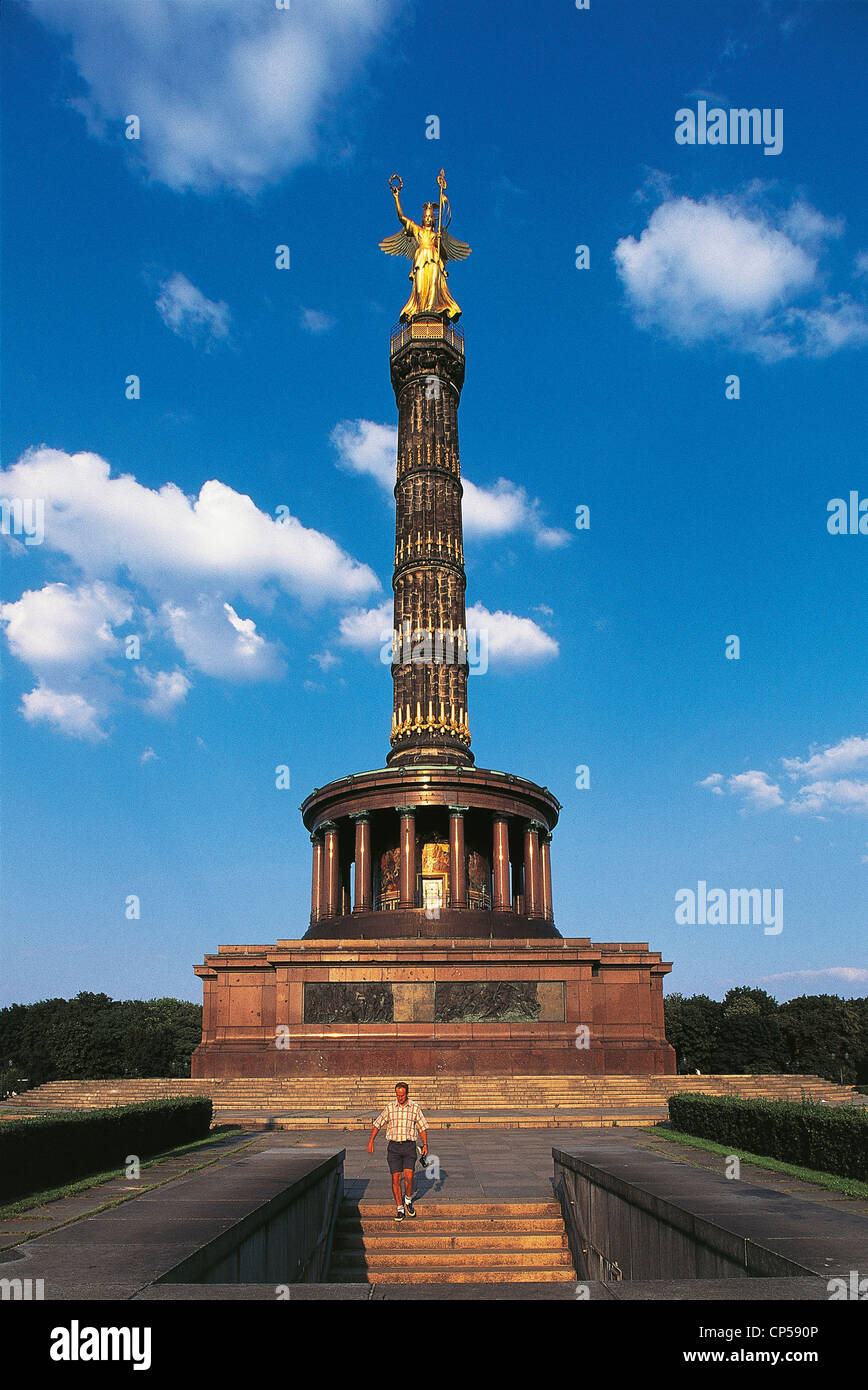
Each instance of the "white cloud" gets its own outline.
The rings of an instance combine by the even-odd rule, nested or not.
[[[848,779],[839,779],[813,782],[799,789],[794,799],[790,801],[788,808],[792,813],[821,815],[828,810],[835,810],[847,813],[863,814],[868,812],[868,782],[858,782]]]
[[[391,638],[393,618],[393,604],[391,600],[385,600],[379,606],[367,610],[357,609],[343,616],[339,624],[340,641],[347,646],[361,650],[378,651],[387,638]]]
[[[480,654],[480,633],[487,644],[489,660],[502,666],[533,665],[557,657],[559,650],[557,642],[531,619],[499,610],[492,612],[479,602],[466,609],[469,651],[472,658]],[[372,653],[377,652],[392,635],[393,604],[387,600],[377,607],[348,614],[340,621],[340,640],[345,645]]]
[[[562,528],[553,528],[540,525],[535,532],[536,544],[545,548],[559,548],[567,544],[571,538],[570,533]]]
[[[390,491],[394,487],[396,474],[397,436],[397,426],[381,424],[365,419],[340,421],[331,432],[330,441],[337,450],[339,466],[347,470],[373,477],[382,487]]]
[[[154,491],[127,474],[112,479],[110,464],[94,453],[69,454],[42,446],[27,451],[17,463],[0,475],[0,486],[11,496],[33,496],[45,498],[45,549],[64,553],[87,575],[107,578],[121,565],[135,581],[155,591],[176,590],[179,584],[222,586],[251,596],[268,583],[307,602],[329,599],[354,599],[380,586],[371,569],[355,561],[328,537],[289,515],[281,523],[257,508],[251,499],[215,479],[204,482],[197,497],[191,500],[171,482]]]
[[[825,240],[839,238],[845,230],[845,222],[843,218],[828,218],[803,199],[798,199],[781,215],[781,227],[789,237],[800,245],[819,248]]]
[[[857,967],[838,966],[811,970],[803,970],[791,971],[760,977],[764,982],[803,979],[822,979],[839,980],[855,984],[868,983],[868,969]]]
[[[796,346],[808,356],[823,357],[849,346],[857,346],[868,341],[868,316],[864,306],[845,293],[834,298],[825,296],[817,307],[806,308],[792,307],[781,317],[789,332],[789,343]],[[788,347],[782,355],[792,355]]]
[[[143,705],[147,712],[157,717],[166,717],[173,713],[185,699],[191,687],[191,681],[180,669],[152,673],[145,668],[140,668],[137,674],[150,693]]]
[[[312,654],[310,658],[318,664],[321,670],[325,672],[333,666],[341,664],[341,659],[326,649],[321,652]]]
[[[467,628],[477,633],[487,633],[489,659],[493,666],[509,666],[536,665],[556,657],[559,652],[558,643],[536,623],[531,619],[499,610],[492,612],[480,603],[474,603],[467,611]]]
[[[536,499],[530,499],[525,489],[502,477],[490,488],[481,487],[463,477],[463,521],[465,537],[487,539],[520,531],[531,532],[537,545],[547,548],[557,548],[568,543],[570,537],[568,532],[559,528],[547,527],[542,521],[540,504]]]
[[[742,798],[744,803],[742,812],[749,810],[764,811],[783,804],[783,799],[779,786],[771,782],[767,774],[762,771],[750,770],[744,773],[733,775],[725,779],[722,773],[713,773],[696,784],[719,796],[726,793]]]
[[[140,763],[143,764],[153,760],[159,760],[157,755],[152,747],[146,747],[143,751],[139,759]]]
[[[238,681],[255,681],[276,679],[283,673],[284,665],[276,647],[258,634],[253,619],[241,619],[230,604],[201,595],[195,607],[166,603],[162,610],[168,623],[173,640],[193,667],[210,676]]]
[[[868,811],[868,781],[857,781],[844,774],[868,771],[868,736],[843,737],[837,744],[811,751],[809,758],[785,758],[780,761],[791,780],[811,779],[799,788],[789,803],[788,809],[795,814],[822,815],[830,810],[848,814],[861,814]]]
[[[133,608],[128,595],[107,584],[96,582],[74,589],[64,583],[51,583],[38,590],[26,590],[18,600],[0,606],[0,618],[6,625],[6,635],[11,651],[36,672],[45,675],[63,668],[68,674],[83,670],[118,653],[122,642],[112,629],[132,619]]]
[[[22,696],[21,711],[29,723],[44,722],[66,735],[88,741],[96,742],[107,737],[99,722],[100,717],[96,707],[83,696],[77,693],[63,693],[44,686],[40,686]]]
[[[129,594],[99,581],[74,588],[64,583],[49,583],[40,590],[28,590],[16,601],[0,605],[0,619],[4,622],[9,649],[37,675],[38,687],[22,696],[21,713],[31,723],[42,722],[69,736],[94,741],[107,737],[101,722],[120,690],[118,657],[123,668],[124,640],[113,629],[130,621],[136,608]]]
[[[649,166],[644,166],[646,170],[646,176],[642,184],[635,192],[633,196],[636,203],[644,203],[649,201],[660,202],[671,197],[673,180],[672,176],[665,172]]]
[[[138,157],[151,177],[177,190],[208,192],[222,187],[249,195],[317,156],[329,102],[359,71],[397,7],[393,0],[292,0],[291,8],[279,11],[272,0],[148,0],[121,5],[115,0],[28,0],[31,12],[47,26],[71,38],[71,57],[89,93],[73,103],[86,115],[91,135],[116,135],[107,125],[135,113],[141,121],[141,139],[122,143],[127,153]]]
[[[333,317],[323,311],[315,309],[303,309],[301,316],[301,326],[307,331],[315,335],[325,333],[334,326],[335,321]]]
[[[487,538],[503,535],[519,530],[525,520],[527,503],[525,490],[500,477],[490,489],[479,488],[466,477],[463,481],[464,492],[463,503],[463,522],[466,535]]]
[[[795,301],[809,293],[819,297],[823,285],[818,262],[823,242],[842,233],[843,221],[829,218],[801,199],[779,214],[759,207],[747,197],[727,196],[696,201],[688,197],[669,197],[655,209],[639,238],[624,236],[618,243],[613,256],[636,322],[644,328],[658,328],[685,346],[716,338],[771,361],[798,354],[819,357],[868,339],[868,313],[847,294],[824,295],[818,302],[799,306]]]
[[[543,523],[539,501],[530,499],[524,488],[502,477],[489,488],[479,486],[462,475],[463,491],[462,518],[464,539],[490,539],[521,531],[530,532],[538,545],[547,548],[559,547],[569,542],[570,536],[564,529],[548,527]],[[341,421],[331,433],[330,439],[337,451],[339,466],[374,478],[391,498],[396,478],[397,427],[362,419]]]
[[[771,781],[765,772],[753,770],[729,777],[726,788],[733,794],[742,796],[746,802],[746,809],[765,810],[785,804],[779,786]]]
[[[656,208],[638,241],[630,235],[617,243],[615,262],[632,304],[640,315],[669,329],[687,342],[710,335],[717,315],[741,321],[745,315],[764,315],[787,295],[810,284],[817,269],[813,260],[800,248],[760,218],[752,218],[725,201],[712,198],[700,203],[681,196]]]
[[[767,772],[753,770],[725,778],[717,772],[697,784],[719,795],[724,784],[728,793],[744,797],[748,809],[765,810],[784,806],[791,814],[816,816],[824,820],[828,812],[859,815],[868,812],[868,781],[858,781],[843,774],[868,769],[868,737],[852,736],[818,750],[813,749],[807,758],[791,757],[781,759],[781,765],[790,781],[804,783],[785,798],[779,784],[772,782]]]
[[[71,455],[44,447],[29,451],[0,477],[0,492],[45,500],[44,553],[61,555],[66,571],[73,567],[84,576],[77,585],[56,581],[0,606],[9,647],[38,677],[38,687],[23,698],[22,713],[31,722],[41,721],[72,736],[93,739],[105,736],[101,722],[113,706],[124,701],[153,717],[166,718],[184,701],[192,683],[181,667],[156,671],[127,660],[124,639],[116,630],[136,618],[137,637],[147,644],[149,662],[160,661],[159,643],[172,642],[189,666],[217,678],[243,682],[275,679],[285,670],[279,647],[259,632],[255,618],[239,611],[239,601],[272,609],[278,589],[305,604],[352,600],[380,588],[376,576],[325,536],[288,515],[282,522],[260,511],[250,498],[213,479],[203,485],[197,498],[188,498],[172,483],[153,491],[128,475],[112,479],[109,464],[93,453]],[[112,581],[122,574],[124,589]]]
[[[178,336],[196,344],[202,343],[207,347],[228,340],[230,325],[230,314],[226,302],[210,300],[179,271],[160,283],[160,293],[156,301],[156,307],[164,323]]]
[[[797,758],[782,758],[782,765],[792,778],[808,776],[819,779],[828,774],[840,774],[858,769],[868,764],[868,737],[853,736],[842,740],[837,744],[812,753],[808,759],[804,760]]]
[[[868,251],[864,251],[857,254],[855,258],[854,265],[856,273],[860,275],[868,275]]]

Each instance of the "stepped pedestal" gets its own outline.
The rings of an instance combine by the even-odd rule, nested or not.
[[[420,934],[374,939],[283,941],[274,946],[224,946],[195,969],[204,986],[203,1042],[193,1054],[193,1077],[262,1077],[422,1075],[649,1075],[675,1072],[674,1054],[664,1037],[662,980],[669,967],[643,943],[595,944],[588,939],[468,937],[428,938],[424,911],[408,912]]]

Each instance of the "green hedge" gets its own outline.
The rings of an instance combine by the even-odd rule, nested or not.
[[[868,1175],[868,1108],[826,1105],[812,1101],[798,1102],[713,1096],[701,1093],[673,1095],[669,1100],[669,1117],[673,1126],[685,1133],[797,1165],[864,1181]]]
[[[147,1157],[207,1136],[212,1118],[212,1102],[209,1097],[160,1099],[143,1103],[0,1123],[0,1200],[9,1200],[61,1185],[87,1175],[116,1169],[122,1174],[127,1156]]]

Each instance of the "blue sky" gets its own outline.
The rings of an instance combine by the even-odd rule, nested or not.
[[[830,499],[868,498],[864,411],[868,310],[864,62],[868,4],[624,0],[424,6],[381,0],[294,0],[286,11],[265,0],[13,0],[4,7],[4,384],[2,497],[43,503],[3,538],[4,1003],[92,989],[122,997],[201,996],[190,966],[219,943],[300,937],[309,913],[309,842],[297,806],[315,785],[384,763],[392,696],[379,642],[391,581],[395,407],[388,374],[388,333],[407,295],[406,266],[377,250],[396,224],[386,178],[401,173],[405,211],[416,217],[445,165],[456,234],[474,249],[449,277],[464,314],[468,367],[460,418],[470,620],[489,633],[489,669],[470,678],[470,726],[478,765],[514,771],[550,787],[564,805],[552,850],[556,921],[564,935],[647,941],[675,964],[667,988],[720,995],[733,984],[758,983],[781,999],[804,993],[865,994],[868,851],[868,726],[864,622],[868,534],[829,534]],[[698,886],[782,890],[784,929],[676,923],[675,893]],[[677,144],[676,111],[780,110],[781,152],[755,144]],[[590,507],[590,529],[575,529],[577,506]],[[277,766],[290,767],[289,790],[274,786]],[[575,788],[577,766],[589,766],[590,788]]]

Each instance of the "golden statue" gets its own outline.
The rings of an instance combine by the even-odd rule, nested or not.
[[[470,246],[452,237],[448,230],[452,212],[445,194],[446,184],[445,172],[441,169],[437,182],[440,188],[439,205],[429,202],[424,205],[421,226],[404,215],[398,196],[403,185],[399,175],[392,175],[389,180],[402,230],[386,238],[378,244],[386,254],[406,256],[414,262],[409,277],[413,286],[411,295],[400,314],[400,320],[406,321],[420,314],[445,314],[451,321],[460,318],[461,309],[449,292],[445,264],[448,260],[464,260],[471,252]]]

